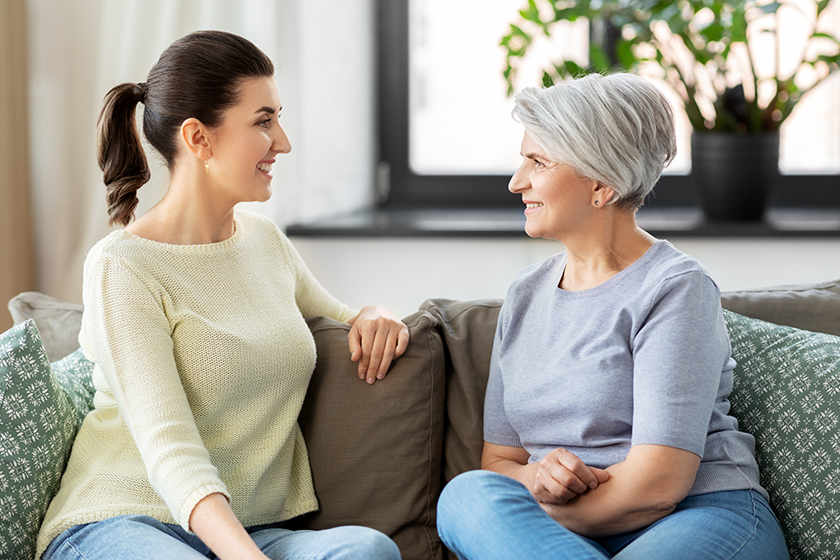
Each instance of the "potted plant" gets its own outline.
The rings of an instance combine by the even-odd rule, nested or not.
[[[692,128],[692,174],[700,191],[704,213],[708,219],[718,221],[750,221],[763,219],[770,187],[778,173],[779,129],[804,95],[840,68],[840,39],[823,28],[830,0],[757,1],[753,0],[577,0],[529,0],[500,43],[507,50],[504,76],[509,82],[509,95],[514,91],[517,71],[537,35],[550,36],[554,23],[587,18],[592,26],[588,63],[559,59],[543,70],[543,86],[590,72],[632,71],[667,83],[680,97]],[[804,30],[797,33],[784,27],[795,19]],[[773,61],[771,65],[761,65],[762,59]]]

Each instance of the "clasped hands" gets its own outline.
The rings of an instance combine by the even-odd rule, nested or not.
[[[358,362],[358,376],[370,384],[382,379],[386,376],[392,360],[402,355],[408,346],[409,334],[407,327],[399,319],[386,309],[378,306],[365,306],[357,316],[347,322],[352,325],[348,337],[352,362]]]
[[[538,502],[554,505],[562,505],[588,490],[596,488],[610,478],[610,473],[603,469],[588,466],[577,456],[565,449],[556,448],[538,462],[529,464],[524,468],[523,482]]]

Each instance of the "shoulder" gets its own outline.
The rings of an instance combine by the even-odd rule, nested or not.
[[[120,229],[112,232],[108,235],[97,242],[87,253],[84,266],[86,272],[104,263],[113,262],[118,262],[141,259],[145,251],[142,245],[137,243],[135,238],[132,234]]]
[[[647,270],[642,285],[637,287],[639,296],[637,308],[644,317],[665,316],[690,322],[716,320],[721,315],[720,290],[707,269],[695,259],[679,251],[668,242],[657,242],[656,252],[647,263]]]
[[[646,268],[646,283],[660,287],[688,285],[704,286],[710,290],[715,291],[719,295],[719,289],[707,268],[694,258],[678,250],[669,242],[660,240],[650,249],[651,253],[645,264]]]
[[[279,227],[270,219],[264,215],[259,213],[241,210],[236,210],[234,215],[237,226],[242,228],[243,232],[243,237],[253,240],[258,240],[262,242],[273,242],[278,243],[284,246],[289,244],[289,240]]]
[[[551,256],[544,260],[533,264],[521,270],[516,277],[509,288],[509,292],[528,286],[538,286],[547,283],[551,284],[555,287],[559,282],[561,273],[566,261],[566,253],[562,252]]]
[[[529,266],[521,270],[508,288],[501,311],[502,315],[521,312],[525,307],[532,305],[535,300],[540,301],[545,297],[549,297],[558,284],[566,261],[566,252],[561,252]]]

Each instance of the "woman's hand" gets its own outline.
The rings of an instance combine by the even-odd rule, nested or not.
[[[560,448],[555,449],[539,462],[529,463],[530,454],[523,448],[503,446],[484,442],[481,467],[513,478],[524,484],[538,502],[554,505],[561,505],[590,489],[594,489],[611,477],[607,470],[586,466],[581,459],[567,450]]]
[[[371,385],[378,379],[383,379],[386,375],[393,359],[402,355],[407,347],[409,339],[409,333],[407,327],[399,319],[386,309],[378,306],[365,306],[359,314],[348,322],[352,325],[348,338],[352,361],[359,362],[358,373],[359,377]]]
[[[557,505],[562,505],[588,490],[597,488],[599,484],[605,482],[610,478],[610,474],[605,470],[585,465],[582,460],[572,453],[561,448],[552,451],[540,461],[526,466],[523,473],[523,481],[537,501],[548,504]]]

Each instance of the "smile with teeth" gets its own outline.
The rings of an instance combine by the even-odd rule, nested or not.
[[[544,205],[541,203],[527,203],[526,206],[526,208],[530,209],[542,207]]]
[[[258,164],[257,165],[257,169],[265,173],[271,173],[273,165],[269,163],[260,163]]]

